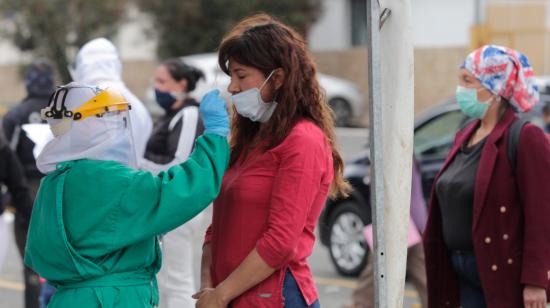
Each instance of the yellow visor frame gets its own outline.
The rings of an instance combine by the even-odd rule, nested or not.
[[[107,88],[83,104],[72,112],[74,113],[73,118],[74,121],[79,121],[91,116],[100,116],[105,113],[109,112],[120,111],[127,111],[131,109],[131,106],[119,92],[109,88]]]

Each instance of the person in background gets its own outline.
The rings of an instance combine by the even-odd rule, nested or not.
[[[96,38],[83,45],[78,52],[73,65],[69,69],[73,80],[82,84],[97,86],[104,88],[108,87],[112,87],[121,93],[131,106],[130,117],[132,124],[132,136],[136,154],[138,159],[142,158],[145,152],[146,146],[152,131],[153,123],[150,115],[144,105],[126,86],[122,79],[122,64],[115,46],[108,40],[104,38]]]
[[[407,257],[407,275],[416,288],[422,307],[428,308],[427,295],[427,286],[424,253],[422,243],[418,243],[408,248]],[[374,282],[373,278],[374,270],[374,261],[371,253],[368,257],[368,261],[367,265],[359,277],[357,286],[352,293],[351,300],[342,307],[346,308],[369,308],[374,307]],[[411,206],[410,204],[411,220],[419,234],[423,233],[427,218],[427,209],[422,190],[422,180],[418,165],[415,159],[413,159],[411,194]]]
[[[170,59],[165,61],[155,69],[154,80],[155,96],[157,104],[166,112],[155,124],[152,135],[148,140],[144,157],[139,167],[155,173],[165,170],[186,160],[193,148],[194,142],[204,129],[199,114],[199,103],[189,95],[195,89],[197,82],[205,75],[199,70],[186,64],[179,59]]]
[[[146,148],[145,157],[139,165],[140,169],[148,170],[154,174],[186,161],[193,149],[196,139],[203,133],[204,127],[199,115],[199,104],[189,95],[195,88],[198,81],[205,76],[201,71],[184,63],[178,59],[168,59],[157,67],[154,76],[154,83],[156,102],[164,109],[165,113],[155,124],[153,131]],[[163,265],[159,273],[158,278],[160,297],[160,307],[169,308],[176,308],[195,307],[195,302],[191,297],[196,290],[193,277],[193,235],[202,220],[202,212],[189,222],[162,236],[161,245],[163,253]]]
[[[11,149],[4,135],[2,127],[0,125],[0,186],[5,185],[10,196],[10,204],[15,210],[16,222],[28,227],[32,210],[32,198],[30,190],[26,182],[24,174],[24,169],[21,165],[19,160],[16,155]],[[2,267],[7,250],[9,240],[7,226],[5,223],[3,215],[6,209],[6,202],[0,192],[0,268]],[[38,294],[35,292],[36,297],[29,298],[29,301],[25,301],[25,307],[38,307]]]
[[[195,296],[198,308],[234,307],[320,307],[319,298],[307,260],[311,254],[315,241],[315,226],[327,196],[337,197],[347,194],[350,185],[342,178],[343,163],[335,144],[332,115],[316,77],[316,67],[303,39],[292,29],[267,15],[257,15],[241,21],[223,40],[219,48],[219,66],[231,79],[228,90],[232,95],[234,113],[232,125],[230,166],[223,179],[221,192],[214,202],[213,218],[205,238],[201,268],[201,289]]]
[[[541,129],[529,123],[520,128],[519,140],[516,145],[517,154],[513,162],[508,154],[510,128],[518,119],[516,113],[530,111],[538,101],[539,95],[532,69],[526,56],[515,50],[497,45],[486,45],[469,54],[458,72],[458,83],[456,99],[462,111],[468,116],[475,119],[456,134],[455,141],[441,170],[435,179],[430,201],[429,216],[424,235],[429,307],[433,308],[448,307],[532,308],[545,307],[548,299],[547,293],[550,280],[550,196],[550,145]]]
[[[2,121],[5,135],[8,139],[9,145],[16,155],[24,169],[24,176],[30,188],[32,200],[35,198],[43,174],[37,169],[33,151],[35,145],[27,136],[22,126],[26,124],[43,123],[40,114],[40,110],[46,107],[48,103],[50,95],[54,92],[55,88],[54,70],[47,60],[43,59],[39,59],[32,62],[27,69],[25,75],[25,87],[28,95],[18,104],[9,110]],[[40,307],[38,303],[40,291],[40,284],[38,275],[28,268],[24,266],[25,288],[25,304],[27,308],[34,307]],[[16,220],[14,224],[14,232],[18,249],[22,258],[23,258],[27,235],[28,219],[25,224],[19,220],[20,216],[16,214]]]

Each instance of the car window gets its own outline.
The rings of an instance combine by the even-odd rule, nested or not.
[[[416,129],[414,137],[414,150],[417,157],[424,157],[428,156],[432,157],[442,157],[446,156],[452,145],[454,138],[456,132],[459,128],[465,122],[466,118],[463,113],[457,110],[453,110],[439,115],[431,119]]]

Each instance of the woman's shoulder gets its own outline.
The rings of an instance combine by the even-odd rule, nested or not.
[[[549,141],[548,138],[541,128],[534,124],[530,123],[526,123],[521,130],[520,137],[520,143],[530,145],[546,145],[544,141]]]
[[[308,139],[324,139],[325,135],[322,129],[310,120],[305,119],[301,119],[295,124],[290,133],[289,136],[297,136],[301,138]]]
[[[277,148],[287,148],[289,147],[314,150],[316,148],[326,148],[327,140],[325,135],[321,128],[312,122],[306,119],[302,119],[297,122],[293,127],[286,138]]]

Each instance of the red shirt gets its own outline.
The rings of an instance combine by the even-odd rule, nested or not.
[[[326,199],[333,177],[333,165],[331,148],[322,130],[309,121],[300,120],[283,142],[274,148],[265,152],[258,149],[253,150],[244,161],[239,161],[229,168],[224,176],[220,194],[214,203],[213,221],[206,233],[205,243],[211,243],[212,255],[212,277],[214,285],[219,284],[233,272],[254,248],[268,265],[278,270],[272,275],[234,300],[231,307],[283,307],[282,286],[285,270],[290,270],[296,279],[308,305],[313,303],[318,297],[314,281],[306,259],[311,254],[315,240],[314,230],[319,216]]]

